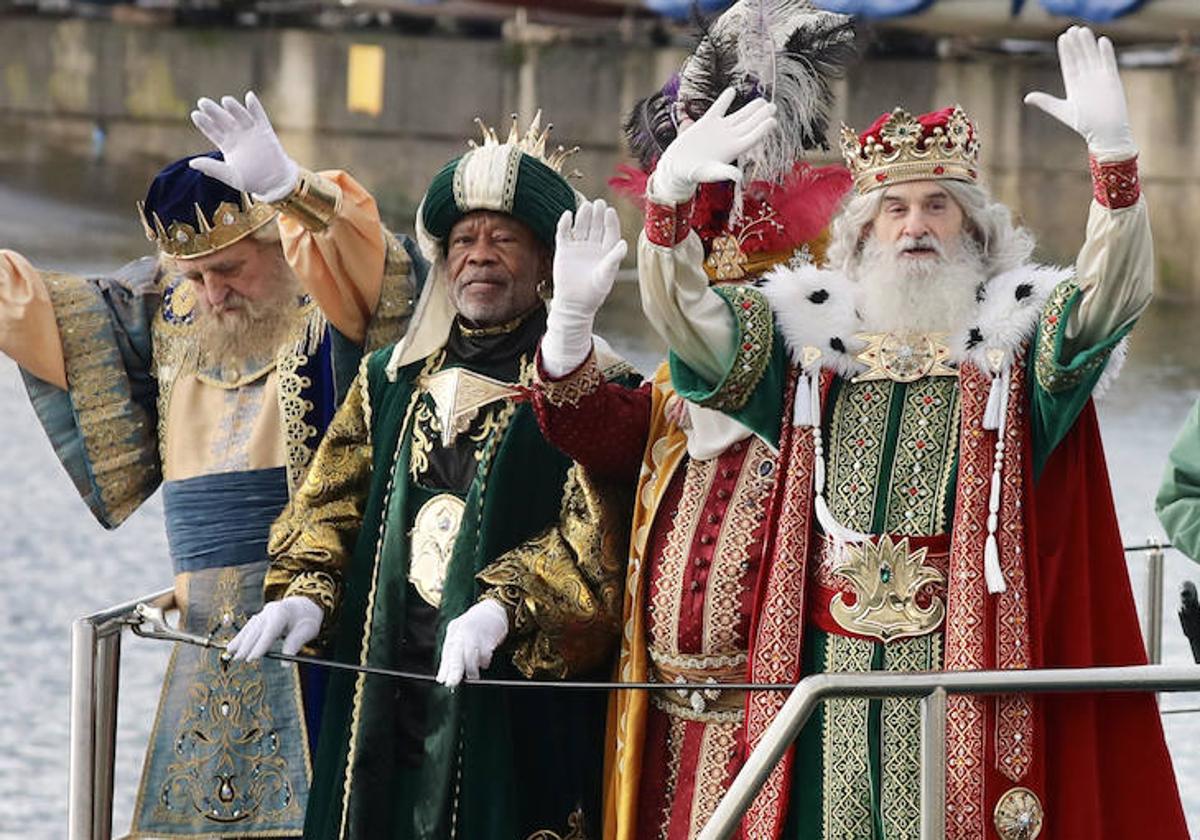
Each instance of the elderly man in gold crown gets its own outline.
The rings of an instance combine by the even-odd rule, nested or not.
[[[586,474],[544,441],[526,395],[539,338],[563,311],[556,300],[548,316],[544,298],[556,278],[579,275],[588,283],[611,284],[625,251],[615,213],[602,202],[584,203],[559,172],[567,152],[549,151],[537,118],[524,137],[514,129],[505,143],[487,128],[483,144],[450,162],[435,176],[417,212],[418,240],[431,268],[406,338],[366,358],[315,459],[305,484],[272,531],[266,607],[228,646],[237,660],[257,658],[281,636],[289,647],[313,641],[342,663],[436,675],[443,685],[340,671],[329,682],[304,836],[310,838],[583,838],[598,824],[604,696],[454,685],[467,678],[606,676],[617,629],[625,506],[608,504]],[[354,302],[377,271],[363,252],[379,238],[338,222],[346,207],[367,207],[370,197],[348,175],[301,173],[284,153],[263,113],[229,98],[203,102],[193,121],[226,152],[223,165],[201,164],[230,183],[282,180],[311,207],[315,224],[291,232],[314,243],[314,258],[296,271],[330,279],[343,301]],[[626,367],[606,351],[605,376],[623,376]],[[555,248],[559,222],[572,242]]]
[[[219,152],[177,160],[155,176],[139,214],[160,254],[130,263],[110,277],[88,279],[37,270],[13,251],[0,251],[0,349],[20,364],[33,405],[61,461],[93,514],[108,529],[123,522],[160,485],[182,629],[224,643],[261,607],[269,527],[300,483],[317,444],[356,368],[366,331],[339,334],[298,281],[280,248],[279,207],[199,173],[195,162],[219,163]],[[247,662],[224,668],[216,651],[180,645],[173,652],[145,760],[131,837],[298,837],[309,787],[310,749],[302,692],[312,700],[315,674]],[[418,280],[414,262],[398,251],[379,272],[402,300],[382,310],[364,296],[364,317],[377,341],[403,333]]]
[[[959,107],[914,117],[897,108],[859,136],[846,129],[842,145],[855,190],[834,221],[826,268],[795,263],[769,271],[761,287],[709,287],[680,214],[657,204],[686,202],[698,182],[724,177],[755,106],[698,122],[666,149],[654,179],[639,265],[646,314],[670,343],[672,381],[681,396],[738,420],[776,454],[764,559],[745,595],[751,605],[748,676],[755,683],[789,683],[819,671],[1012,669],[1145,663],[1091,398],[1152,292],[1153,261],[1146,207],[1140,194],[1134,145],[1112,45],[1076,27],[1058,39],[1066,99],[1034,93],[1026,100],[1080,133],[1088,143],[1094,191],[1085,242],[1072,271],[1033,264],[1033,239],[980,184],[976,129]],[[1187,833],[1153,698],[1146,696],[950,697],[947,718],[946,835],[954,839],[1187,837]],[[737,835],[746,838],[917,838],[920,834],[917,700],[832,700],[816,715],[754,800]],[[752,750],[785,700],[785,692],[755,692],[744,702],[744,744]],[[705,568],[704,547],[692,541],[672,556],[684,575]],[[665,758],[647,749],[641,765],[675,767],[696,747],[684,739]],[[650,611],[652,625],[682,620],[697,598],[694,585],[669,612]],[[733,506],[711,508],[718,521],[739,515]],[[720,710],[720,692],[702,704]]]

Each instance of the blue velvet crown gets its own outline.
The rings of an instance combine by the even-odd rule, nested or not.
[[[154,178],[144,201],[138,203],[138,211],[148,239],[156,243],[162,252],[178,259],[194,258],[210,254],[243,239],[275,218],[277,211],[272,205],[254,202],[248,194],[237,190],[190,167],[190,160],[201,156],[224,160],[219,150],[200,155],[189,156],[169,164]]]

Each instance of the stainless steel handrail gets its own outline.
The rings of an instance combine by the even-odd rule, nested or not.
[[[890,672],[824,673],[807,677],[795,688],[746,761],[697,840],[722,840],[732,835],[761,786],[809,718],[818,702],[828,699],[855,697],[935,697],[925,702],[922,731],[922,840],[944,840],[944,807],[926,806],[928,799],[940,805],[944,800],[944,727],[932,720],[945,700],[936,693],[973,695],[992,694],[1126,691],[1139,692],[1200,691],[1200,665],[1180,666],[1147,665],[1142,666],[1097,668],[917,673],[913,674]]]
[[[72,626],[72,664],[68,819],[70,840],[111,840],[113,790],[121,637],[137,605],[144,603],[170,610],[174,604],[173,590],[165,589],[77,619]],[[922,756],[932,751],[931,761],[922,760],[922,788],[932,793],[923,797],[922,815],[923,825],[940,824],[943,810],[944,767],[932,758],[943,754],[945,693],[965,693],[948,685],[944,689],[916,690],[888,696],[922,696]],[[1125,546],[1126,554],[1150,552],[1144,628],[1150,662],[1161,661],[1163,593],[1163,553],[1171,545],[1151,537],[1145,545]],[[1002,672],[1006,693],[1017,692],[1015,671]],[[815,677],[810,677],[792,694],[793,698]],[[923,830],[923,838],[940,836]],[[1021,677],[1043,672],[1020,672]],[[764,745],[775,725],[764,735]],[[1200,669],[1184,669],[1198,675]],[[1186,690],[1144,688],[1140,690]],[[1129,669],[1099,669],[1108,671]]]
[[[77,619],[72,626],[72,655],[68,810],[69,840],[111,840],[112,830],[113,774],[115,759],[121,635],[138,603],[149,603],[167,610],[174,605],[173,589],[166,589]]]

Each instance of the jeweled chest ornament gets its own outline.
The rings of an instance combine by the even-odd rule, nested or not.
[[[522,391],[514,385],[460,368],[449,368],[419,379],[418,386],[430,395],[435,405],[436,414],[441,426],[441,442],[444,447],[452,446],[460,433],[466,431],[481,409],[492,403],[519,395]]]
[[[946,362],[950,354],[946,333],[877,333],[859,334],[855,336],[866,343],[866,347],[855,358],[867,366],[867,370],[852,379],[855,383],[887,379],[895,382],[910,383],[926,377],[941,376],[957,376],[957,370],[948,366]]]
[[[435,608],[440,606],[446,576],[465,509],[465,501],[451,494],[439,494],[425,503],[417,513],[411,535],[409,579],[423,600]]]
[[[877,541],[846,545],[843,561],[832,570],[850,582],[855,594],[855,602],[847,606],[844,593],[837,593],[830,602],[830,613],[838,625],[849,632],[887,642],[901,638],[923,635],[937,628],[945,617],[945,606],[941,598],[932,595],[924,608],[917,601],[918,593],[927,586],[945,583],[942,572],[924,563],[928,549],[910,550],[907,538],[895,543],[885,534]]]
[[[1037,795],[1026,787],[1016,787],[1007,791],[998,801],[993,814],[993,820],[997,831],[1002,840],[1034,840],[1040,835],[1044,822],[1044,809]]]

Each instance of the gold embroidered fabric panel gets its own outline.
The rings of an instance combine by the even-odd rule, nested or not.
[[[694,839],[709,821],[729,783],[729,761],[736,753],[736,748],[742,725],[735,723],[711,723],[704,726],[699,753],[699,761],[695,771],[693,796],[688,837]]]
[[[717,471],[717,460],[693,460],[686,463],[683,490],[673,524],[662,556],[650,582],[649,615],[647,634],[650,649],[661,652],[679,653],[679,627],[687,562],[699,522],[700,512]]]
[[[394,235],[384,230],[386,253],[379,302],[367,326],[364,342],[364,355],[396,342],[406,333],[415,305],[416,288],[411,259],[407,252]]]
[[[578,464],[568,472],[558,523],[498,558],[476,577],[487,588],[484,594],[507,607],[513,632],[508,640],[514,664],[524,675],[562,678],[592,668],[605,659],[620,628],[622,581],[627,555],[623,534],[628,532],[629,495],[595,482]]]
[[[231,824],[253,818],[282,822],[299,818],[303,804],[291,789],[288,761],[279,748],[270,691],[262,673],[266,663],[233,662],[227,666],[215,656],[204,656],[192,678],[189,693],[173,734],[176,758],[167,766],[154,814],[162,822],[177,822],[184,831],[194,824],[194,812],[203,811],[215,823]],[[240,575],[238,567],[220,569],[211,613],[235,618],[222,623],[215,634],[215,641],[227,643],[248,618],[239,604]],[[253,775],[234,772],[254,766]]]
[[[912,535],[934,535],[946,533],[948,529],[946,503],[953,478],[951,472],[957,451],[959,418],[958,384],[956,378],[933,377],[916,381],[907,385],[890,479],[884,530],[889,533]]]
[[[823,754],[822,766],[823,782],[823,839],[828,840],[842,840],[872,837],[872,801],[868,730],[869,700],[856,698],[825,701],[822,732]],[[874,643],[866,640],[829,634],[826,638],[826,672],[861,672],[870,670]]]
[[[913,698],[885,698],[881,707],[881,814],[885,837],[889,840],[920,840],[920,787],[916,782],[920,777],[920,747],[921,725],[920,700]],[[941,633],[933,633],[925,636],[893,642],[884,646],[884,670],[899,672],[940,670],[941,664]]]
[[[111,339],[111,328],[106,309],[100,301],[98,292],[85,281],[70,276],[47,273],[42,275],[52,302],[61,340],[71,398],[89,466],[111,527],[123,521],[149,495],[160,480],[160,469],[149,419],[133,400],[119,354]]]
[[[272,561],[265,580],[265,599],[271,600],[289,595],[306,595],[316,601],[326,612],[325,628],[329,626],[339,594],[342,571],[349,559],[362,519],[372,468],[370,438],[364,415],[363,389],[357,379],[349,389],[346,400],[336,413],[300,488],[271,529],[268,551]]]
[[[668,840],[672,810],[678,785],[684,738],[689,725],[687,721],[673,717],[668,717],[668,741],[667,745],[668,757],[667,765],[668,771],[664,786],[663,809],[656,840]]]
[[[834,517],[845,526],[863,532],[870,532],[881,484],[886,431],[894,383],[885,380],[857,383],[845,382],[835,401],[830,429],[829,480],[829,503]]]
[[[704,601],[703,636],[703,653],[716,653],[745,650],[749,643],[738,631],[742,625],[743,597],[747,585],[748,552],[753,542],[755,531],[762,525],[775,474],[775,458],[768,447],[757,437],[751,437],[745,459],[720,528],[710,569]]]
[[[286,465],[289,491],[293,493],[299,488],[314,454],[318,430],[304,420],[313,407],[312,402],[304,398],[303,392],[312,385],[311,379],[299,373],[300,369],[309,362],[309,356],[299,353],[289,353],[280,355],[278,363],[278,395],[286,449]]]

